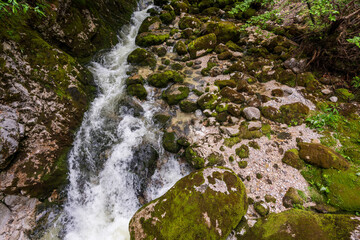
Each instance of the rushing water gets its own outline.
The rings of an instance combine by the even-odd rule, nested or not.
[[[127,76],[126,72],[129,68],[126,59],[129,53],[136,48],[135,39],[138,30],[143,20],[149,15],[145,12],[150,6],[140,6],[138,11],[134,13],[130,25],[123,28],[120,37],[120,43],[108,53],[104,55],[100,61],[92,63],[91,69],[99,89],[99,95],[93,102],[85,116],[81,127],[75,139],[73,148],[69,157],[69,176],[70,182],[64,220],[65,230],[64,239],[71,240],[82,239],[114,239],[118,240],[129,239],[128,224],[132,216],[140,206],[137,194],[139,187],[138,178],[131,170],[132,159],[136,148],[149,144],[159,152],[161,159],[163,152],[160,142],[161,135],[160,131],[153,123],[152,118],[155,112],[159,111],[159,105],[151,96],[151,87],[148,101],[138,102],[144,111],[138,115],[131,106],[136,104],[126,96],[125,80]],[[177,180],[182,177],[180,165],[174,158],[170,157],[166,164],[156,171],[152,178],[154,183],[148,187],[146,191],[148,198],[153,199],[164,193]]]

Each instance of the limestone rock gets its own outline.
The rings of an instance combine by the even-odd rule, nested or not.
[[[244,185],[238,177],[230,170],[222,168],[210,167],[194,172],[178,181],[167,193],[144,206],[134,215],[130,222],[129,229],[132,239],[214,239],[225,240],[247,211],[247,198]]]
[[[252,107],[248,107],[244,109],[243,112],[247,120],[259,120],[261,116],[260,110],[258,108]]]

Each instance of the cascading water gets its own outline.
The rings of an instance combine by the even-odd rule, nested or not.
[[[100,62],[94,63],[90,67],[100,91],[98,96],[93,102],[85,116],[81,127],[76,137],[73,148],[69,157],[69,175],[70,183],[68,191],[68,200],[65,206],[64,239],[72,240],[79,239],[114,239],[118,240],[129,239],[128,224],[132,216],[140,206],[137,192],[139,188],[138,178],[131,166],[134,153],[139,146],[152,145],[145,151],[146,155],[149,149],[156,149],[161,156],[163,152],[160,142],[160,130],[152,123],[152,118],[155,112],[159,110],[159,106],[151,96],[151,90],[147,102],[139,102],[141,114],[136,114],[137,110],[129,106],[136,104],[126,97],[125,88],[126,71],[129,67],[126,60],[128,54],[136,48],[135,39],[139,27],[144,19],[148,16],[146,12],[148,8],[142,10],[136,11],[133,15],[131,25],[122,29],[120,43],[104,56]],[[180,166],[176,160],[170,157],[169,161],[155,172],[152,179],[161,180],[162,184],[150,185],[147,191],[147,196],[152,199],[161,195],[177,180],[182,177]]]

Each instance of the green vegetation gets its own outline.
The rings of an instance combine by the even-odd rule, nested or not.
[[[4,13],[7,14],[13,14],[17,15],[22,13],[26,14],[29,11],[33,12],[41,16],[45,16],[44,9],[49,5],[43,0],[37,0],[35,4],[34,4],[32,0],[30,4],[29,1],[23,0],[18,0],[20,1],[14,0],[10,0],[6,1],[2,0],[1,2],[0,0],[0,18]]]

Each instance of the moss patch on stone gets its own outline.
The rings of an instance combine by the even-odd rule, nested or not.
[[[138,48],[131,52],[127,59],[127,61],[131,64],[141,66],[149,66],[153,68],[156,66],[156,59],[154,55],[146,50],[141,48]]]
[[[282,157],[282,162],[288,165],[297,169],[301,169],[305,166],[304,162],[300,159],[298,150],[296,149],[291,149],[287,151],[286,151],[283,158]]]
[[[176,136],[174,132],[165,132],[162,139],[164,149],[172,153],[178,153],[181,148],[181,147],[177,142]]]
[[[212,33],[198,38],[194,40],[188,44],[188,49],[191,58],[195,58],[199,56],[199,52],[201,51],[205,51],[205,52],[214,48],[216,48],[215,47],[217,43],[217,39],[216,35]]]
[[[148,81],[150,85],[155,86],[153,87],[163,88],[167,87],[168,83],[170,82],[174,82],[179,83],[183,82],[183,77],[179,72],[171,70],[169,70],[167,71],[153,74],[148,77],[147,81]]]
[[[158,45],[163,43],[169,39],[169,34],[153,33],[146,32],[139,34],[136,38],[135,43],[139,46],[144,47],[148,47],[154,45]]]

